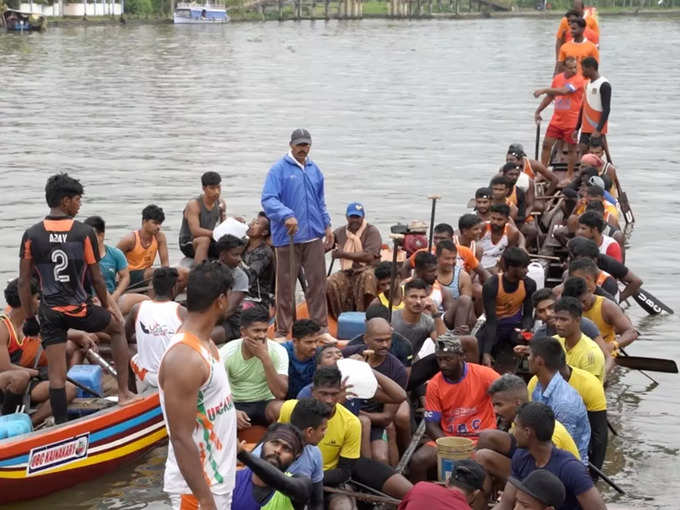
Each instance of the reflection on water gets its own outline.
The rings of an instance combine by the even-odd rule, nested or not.
[[[533,153],[534,135],[532,116],[537,103],[530,91],[549,85],[557,20],[510,19],[463,21],[385,21],[243,24],[217,27],[129,26],[56,28],[42,34],[0,35],[1,84],[0,129],[3,195],[0,205],[0,276],[4,281],[17,273],[18,244],[22,231],[45,213],[43,186],[48,174],[65,169],[81,178],[87,190],[81,215],[101,214],[105,219],[110,244],[139,224],[141,208],[153,202],[164,207],[172,260],[180,260],[176,243],[183,204],[200,192],[199,175],[207,169],[220,171],[229,212],[252,217],[259,208],[259,194],[267,168],[284,152],[291,129],[307,126],[314,139],[312,156],[325,172],[329,208],[337,226],[348,201],[364,202],[369,218],[385,235],[393,222],[429,218],[427,195],[439,192],[438,219],[455,224],[469,197],[502,164],[508,143],[520,141]],[[602,73],[611,80],[614,92],[609,141],[637,220],[627,261],[656,296],[678,310],[676,252],[680,249],[675,218],[678,200],[671,192],[680,185],[677,134],[680,128],[677,54],[680,38],[677,20],[603,18]],[[680,444],[678,377],[654,373],[660,385],[653,389],[640,373],[621,371],[608,390],[610,417],[620,436],[613,437],[605,471],[629,493],[621,498],[602,486],[608,498],[649,508],[674,508],[679,494],[680,466],[674,459]],[[160,489],[165,448],[158,448],[136,464],[100,480],[41,500],[41,508],[161,508],[166,505]],[[630,313],[642,335],[630,354],[679,358],[676,316],[645,317],[634,303]],[[36,502],[11,508],[37,508]]]

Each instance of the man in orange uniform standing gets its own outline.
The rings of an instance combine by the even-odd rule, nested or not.
[[[576,58],[578,66],[578,73],[582,75],[581,62],[588,57],[592,57],[599,62],[599,52],[594,43],[585,38],[584,33],[586,26],[586,21],[581,18],[574,20],[570,25],[572,40],[563,44],[560,49],[555,74],[565,71],[565,59],[570,56]]]
[[[590,80],[586,86],[583,107],[577,126],[581,128],[581,136],[579,142],[584,153],[590,142],[591,138],[596,139],[602,137],[603,147],[607,148],[606,141],[606,137],[601,135],[606,135],[611,103],[611,94],[612,90],[610,82],[604,77],[600,75],[598,70],[599,66],[596,58],[585,58],[582,63],[584,77]]]
[[[565,62],[565,71],[555,76],[552,81],[551,87],[539,89],[533,93],[536,98],[545,95],[535,112],[535,119],[537,123],[541,121],[541,112],[554,100],[554,111],[542,145],[541,162],[544,166],[548,165],[552,149],[555,143],[560,139],[568,145],[568,171],[567,178],[572,179],[577,156],[577,133],[576,128],[582,103],[586,81],[582,75],[577,73],[577,63],[575,57],[566,57]]]
[[[586,22],[585,37],[596,45],[599,45],[599,40],[600,34],[599,25],[596,16],[594,7],[589,7],[585,8],[582,0],[575,0],[573,9],[568,11],[561,20],[556,36],[556,57],[559,56],[559,51],[562,45],[572,39],[569,27],[574,18],[583,18]]]

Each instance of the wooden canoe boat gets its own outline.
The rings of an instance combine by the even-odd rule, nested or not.
[[[166,440],[167,435],[159,400],[158,392],[144,396],[141,400],[124,407],[114,406],[58,426],[7,439],[0,440],[0,504],[37,498],[74,485],[97,478],[116,469],[121,465],[134,459]]]

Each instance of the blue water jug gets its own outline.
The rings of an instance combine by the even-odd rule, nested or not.
[[[96,391],[101,393],[102,387],[102,368],[98,365],[83,364],[85,365],[75,365],[68,371],[68,377]],[[78,388],[77,393],[77,398],[91,398],[97,396]]]
[[[365,312],[342,312],[338,319],[338,338],[341,339],[348,340],[364,333],[365,331]]]
[[[1,416],[0,417],[0,439],[10,438],[19,435],[28,433],[33,430],[31,420],[28,414],[24,413],[15,413]]]

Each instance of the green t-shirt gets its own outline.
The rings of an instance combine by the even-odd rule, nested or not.
[[[225,365],[235,402],[257,402],[275,399],[268,386],[262,362],[255,356],[244,360],[242,348],[243,339],[238,339],[229,342],[220,348],[220,355]],[[288,376],[288,368],[289,362],[287,353],[285,348],[276,342],[267,339],[268,351],[277,374]]]

